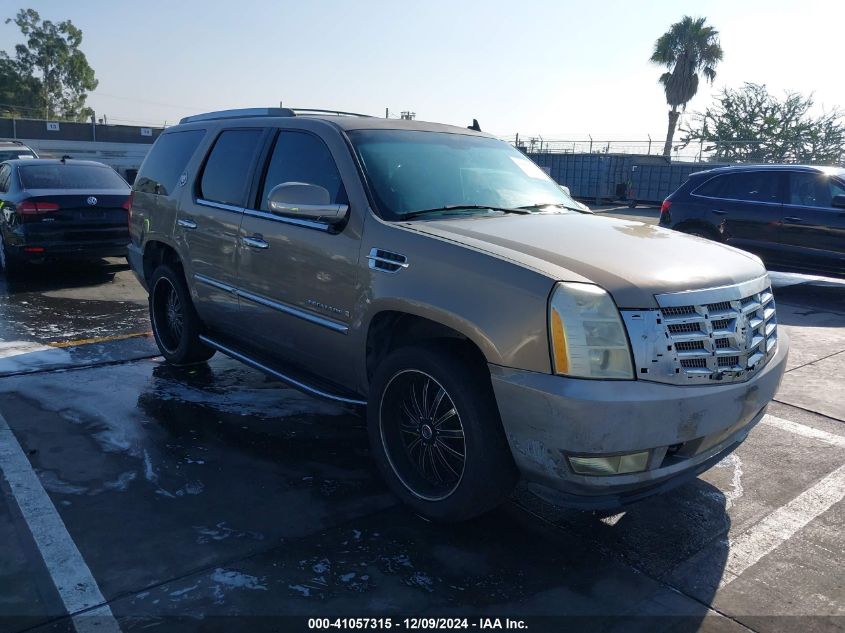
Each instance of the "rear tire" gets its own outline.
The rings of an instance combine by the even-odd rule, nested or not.
[[[470,362],[451,345],[435,344],[425,347],[407,347],[394,351],[379,365],[372,380],[367,410],[369,439],[374,457],[383,475],[394,493],[417,513],[432,520],[450,522],[466,520],[484,513],[499,505],[512,490],[519,476],[506,439],[486,368]]]
[[[689,227],[685,227],[681,229],[684,233],[715,241],[719,241],[719,235],[713,230],[698,226],[691,226]]]
[[[183,274],[162,263],[154,272],[150,282],[149,307],[152,330],[157,344],[163,356],[170,364],[183,365],[206,361],[214,355],[215,350],[200,342],[201,323],[193,305]]]

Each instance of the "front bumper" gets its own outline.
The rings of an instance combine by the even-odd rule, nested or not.
[[[492,384],[506,434],[516,463],[526,480],[535,485],[553,490],[561,503],[596,508],[612,507],[662,490],[698,474],[729,453],[744,440],[749,431],[763,416],[780,383],[786,364],[789,340],[781,329],[776,354],[760,372],[745,382],[720,385],[679,386],[643,381],[611,381],[576,379],[490,365]],[[649,451],[647,470],[631,474],[592,476],[576,474],[570,466],[568,456],[603,456],[642,452]]]

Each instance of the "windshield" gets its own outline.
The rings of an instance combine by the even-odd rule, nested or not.
[[[573,203],[543,171],[516,149],[502,141],[492,138],[458,134],[401,130],[351,131],[349,135],[363,165],[377,206],[385,219],[394,220],[431,210],[458,210],[462,207],[482,207],[467,212],[484,213],[484,208],[495,209],[541,208],[550,204],[573,208]]]
[[[128,187],[126,183],[113,169],[104,166],[60,164],[41,164],[39,165],[27,165],[20,167],[21,180],[25,189],[124,189]]]

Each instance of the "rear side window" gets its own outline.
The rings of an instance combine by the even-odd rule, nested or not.
[[[58,164],[24,165],[18,167],[23,188],[28,190],[39,189],[125,189],[129,186],[114,170],[106,166],[80,165],[56,163]]]
[[[144,162],[135,182],[135,189],[140,192],[164,195],[170,195],[175,189],[181,175],[205,134],[205,130],[191,130],[179,132],[172,132],[163,134],[158,138]]]
[[[790,190],[789,203],[795,205],[828,208],[832,207],[832,199],[838,195],[845,195],[845,186],[836,180],[825,174],[813,173],[803,173],[791,172],[789,176],[789,184]]]
[[[263,129],[249,129],[247,130],[224,130],[217,139],[205,165],[200,186],[199,196],[204,199],[237,206],[244,206],[248,187],[251,167],[262,139]]]
[[[318,185],[328,190],[332,203],[347,204],[348,200],[335,162],[329,150],[322,140],[310,134],[302,132],[282,131],[277,138],[262,190],[260,210],[269,210],[268,197],[273,188],[282,183],[294,182]]]
[[[771,172],[758,171],[760,172],[742,172],[718,176],[708,181],[693,192],[695,195],[726,199],[747,201],[777,203],[781,202],[779,188],[779,174]]]

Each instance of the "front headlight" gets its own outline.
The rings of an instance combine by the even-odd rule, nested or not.
[[[549,311],[549,322],[552,354],[555,373],[574,377],[628,379],[634,379],[630,349],[625,329],[618,310],[607,292],[598,286],[584,283],[558,283],[551,297]]]

